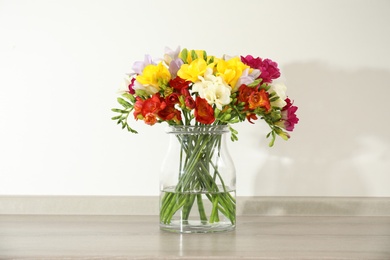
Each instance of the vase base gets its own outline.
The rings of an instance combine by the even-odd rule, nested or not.
[[[166,224],[160,223],[160,230],[176,233],[208,233],[225,232],[234,231],[235,229],[235,225],[231,225],[233,224],[229,222],[221,223],[222,222],[212,224],[208,223],[204,224],[199,221],[190,221],[186,223],[184,223],[180,221],[172,221],[172,223],[168,225]]]

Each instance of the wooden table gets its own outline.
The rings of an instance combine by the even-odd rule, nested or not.
[[[176,234],[159,231],[157,216],[108,216],[22,215],[0,215],[0,259],[160,259],[297,259],[301,260],[322,259],[356,260],[360,259],[379,260],[390,260],[390,217],[305,217],[239,216],[236,231],[225,233],[203,234]]]

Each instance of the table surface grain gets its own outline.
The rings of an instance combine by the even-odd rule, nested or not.
[[[390,260],[390,217],[302,217],[242,216],[238,217],[236,230],[232,232],[207,234],[178,234],[159,231],[157,216],[81,216],[49,215],[0,215],[0,259],[166,259],[297,259],[301,260],[312,259],[323,259],[357,260],[361,259],[378,260]]]

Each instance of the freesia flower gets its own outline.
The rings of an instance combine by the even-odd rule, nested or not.
[[[260,70],[256,69],[249,70],[251,69],[248,68],[244,70],[241,76],[238,80],[236,84],[236,86],[240,86],[244,84],[247,85],[251,84],[252,83],[259,77],[261,73]]]
[[[127,74],[125,78],[124,78],[122,83],[119,89],[118,88],[118,93],[121,94],[127,93],[134,94],[135,94],[135,92],[133,88],[134,86],[135,78],[128,75]]]
[[[171,78],[171,76],[168,70],[163,64],[161,61],[158,65],[147,65],[144,69],[141,74],[136,77],[136,81],[134,84],[134,89],[141,89],[145,90],[148,94],[153,94],[157,93],[160,89],[160,84],[168,83]]]
[[[269,59],[265,59],[262,64],[260,68],[261,73],[261,77],[263,80],[263,82],[270,83],[271,83],[273,79],[276,79],[280,77],[280,72],[277,66],[277,63]]]
[[[135,72],[132,74],[141,74],[145,67],[149,65],[155,65],[157,64],[153,61],[151,56],[149,55],[145,55],[144,60],[145,61],[137,61],[133,63],[132,70]]]
[[[255,58],[251,55],[244,56],[246,57],[241,56],[241,61],[245,64],[251,67],[251,68],[260,69],[262,65],[262,59],[259,57]]]
[[[188,96],[190,95],[189,90],[189,86],[191,83],[190,81],[186,81],[186,80],[179,78],[181,77],[177,77],[175,78],[170,80],[169,85],[178,92],[182,95],[184,96]]]
[[[171,74],[172,78],[174,78],[177,76],[177,72],[184,63],[179,57],[180,51],[180,46],[175,50],[171,50],[170,48],[166,47],[165,50],[164,58],[164,62],[168,65],[170,74]]]
[[[297,107],[292,105],[286,94],[286,86],[280,82],[272,82],[281,75],[277,63],[269,59],[264,59],[250,55],[242,56],[231,56],[223,55],[222,57],[208,56],[205,50],[189,50],[178,47],[174,50],[166,48],[163,58],[158,62],[152,59],[150,55],[145,55],[144,61],[135,62],[133,66],[133,72],[127,75],[124,82],[119,91],[122,97],[118,98],[118,103],[124,108],[112,110],[120,114],[112,118],[129,131],[137,132],[128,125],[129,114],[133,112],[135,120],[142,120],[149,125],[165,122],[171,125],[195,126],[210,125],[230,125],[245,121],[252,123],[256,120],[262,119],[271,129],[267,136],[271,138],[269,145],[273,146],[276,136],[289,139],[288,131],[292,131],[299,120],[296,115]],[[237,140],[236,131],[230,127],[232,134],[232,140]]]
[[[199,122],[203,124],[211,124],[215,121],[214,112],[213,108],[208,104],[207,100],[204,99],[198,96],[195,101],[195,112],[194,110],[195,119]]]
[[[249,96],[248,101],[249,105],[249,109],[263,108],[267,111],[269,111],[271,107],[270,106],[270,102],[268,97],[268,93],[263,89],[258,90],[260,91],[253,91]]]
[[[157,114],[160,119],[163,120],[167,121],[172,120],[178,122],[181,120],[181,112],[174,107],[174,104],[168,104],[164,109],[160,110]]]
[[[238,94],[238,101],[242,102],[247,103],[252,92],[253,92],[256,90],[252,87],[248,87],[247,85],[243,84],[239,87]]]
[[[299,120],[296,115],[295,112],[297,111],[298,107],[292,105],[292,103],[290,99],[288,98],[284,101],[286,101],[286,105],[282,110],[282,116],[281,120],[277,123],[277,125],[288,131],[293,131],[295,126],[295,124],[297,124]]]
[[[206,99],[209,104],[211,105],[215,104],[218,109],[222,111],[222,106],[230,103],[230,98],[231,90],[230,86],[225,83],[221,77],[217,77],[212,74],[212,69],[208,68],[205,73],[205,77],[199,76],[200,81],[193,84],[192,89],[193,92],[198,92],[200,97]]]
[[[271,93],[275,93],[279,98],[275,101],[271,102],[272,106],[273,106],[281,108],[285,107],[287,103],[286,103],[285,99],[287,98],[286,93],[287,87],[282,83],[275,83],[271,85],[269,91]]]
[[[237,83],[239,79],[242,75],[244,70],[248,68],[250,68],[242,62],[241,61],[238,57],[236,57],[228,60],[227,61],[223,60],[219,60],[216,66],[216,71],[217,69],[216,75],[221,77],[224,81],[232,87],[232,92],[236,92],[238,89],[240,85],[237,84]]]
[[[143,119],[146,124],[151,125],[155,124],[157,121],[157,113],[158,113],[166,107],[166,103],[160,100],[160,96],[157,92],[157,94],[154,94],[151,98],[144,100],[138,97],[136,100],[134,108],[134,117],[137,119]]]
[[[173,60],[169,63],[169,71],[172,77],[176,77],[177,75],[177,73],[183,64],[184,64],[182,60],[178,58]]]
[[[175,49],[177,50],[173,50],[167,47],[165,49],[164,59],[165,63],[169,65],[172,61],[178,59],[180,52],[180,46],[179,46]]]
[[[271,83],[273,79],[276,79],[280,77],[280,72],[277,66],[277,63],[272,61],[273,60],[267,59],[263,60],[259,57],[255,58],[251,55],[244,56],[246,57],[241,56],[241,61],[245,64],[249,65],[251,68],[258,69],[261,71],[261,75],[259,76],[263,81],[261,82],[267,83]]]
[[[201,58],[198,58],[193,61],[189,64],[183,64],[177,73],[178,76],[183,79],[194,82],[198,81],[198,76],[203,76],[207,68],[207,64],[205,60]]]
[[[191,110],[195,108],[196,105],[194,99],[189,95],[185,97],[185,104],[186,108]]]

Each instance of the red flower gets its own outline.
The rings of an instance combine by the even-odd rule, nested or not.
[[[194,109],[196,104],[195,103],[194,99],[189,95],[187,96],[186,96],[185,100],[185,104],[187,108],[192,110],[193,109]]]
[[[161,110],[165,108],[166,104],[166,103],[161,101],[160,99],[160,95],[157,93],[158,94],[154,94],[151,98],[147,99],[143,102],[142,110],[142,114],[144,117],[148,114],[151,113],[156,114]]]
[[[249,99],[249,96],[256,90],[253,88],[248,86],[244,84],[240,86],[238,92],[239,90],[238,97],[238,101],[247,103]]]
[[[210,124],[214,122],[215,121],[214,112],[214,111],[211,105],[209,104],[208,103],[206,99],[201,98],[198,96],[195,101],[195,112],[194,110],[195,119],[199,122],[205,124]]]
[[[170,94],[167,98],[166,96],[165,102],[166,100],[167,105],[173,105],[179,103],[179,95],[177,93],[174,93]]]
[[[253,124],[255,123],[251,121],[253,120],[257,120],[258,119],[256,115],[257,114],[248,113],[246,116],[246,117],[249,123],[250,122],[252,124]]]
[[[292,103],[290,99],[288,97],[285,101],[288,103],[283,107],[281,114],[282,112],[282,118],[278,124],[280,126],[288,131],[293,131],[295,124],[297,124],[299,120],[295,113],[297,111],[298,107],[292,105]]]
[[[165,102],[160,100],[160,97],[158,93],[154,94],[151,98],[144,100],[143,101],[140,97],[136,97],[136,101],[134,105],[134,115],[135,119],[143,119],[146,124],[152,125],[156,123],[157,122],[157,118],[156,117],[158,112],[166,107],[166,103]]]
[[[149,125],[153,125],[157,122],[157,118],[155,114],[151,113],[148,113],[144,118],[144,122]]]
[[[270,110],[271,107],[270,102],[268,97],[268,93],[263,89],[258,90],[260,91],[255,91],[250,94],[248,101],[249,105],[249,109],[264,108],[266,109],[266,111]]]
[[[175,77],[177,78],[172,79],[169,81],[169,85],[180,92],[183,88],[186,89],[188,89],[189,85],[191,82],[189,81],[187,81],[179,77]]]
[[[134,114],[133,114],[135,119],[137,120],[139,119],[143,119],[142,114],[142,109],[144,101],[144,100],[137,96],[136,99],[136,101],[134,105]]]
[[[161,109],[158,113],[158,117],[163,120],[167,121],[171,120],[180,121],[181,119],[181,113],[179,110],[175,109],[174,105],[168,105],[170,106],[166,106],[162,111]]]

